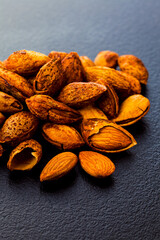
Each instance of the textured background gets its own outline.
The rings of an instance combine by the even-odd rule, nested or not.
[[[81,55],[86,55],[93,59],[99,51],[108,49],[123,54],[133,54],[142,59],[149,71],[150,75],[147,87],[143,89],[143,93],[151,100],[151,108],[148,114],[140,121],[127,129],[132,133],[139,144],[124,153],[109,155],[116,165],[116,170],[113,176],[104,181],[97,181],[84,174],[79,165],[66,177],[55,184],[43,185],[39,183],[39,174],[43,166],[57,152],[51,145],[47,145],[42,162],[31,172],[22,174],[11,173],[6,169],[7,155],[0,159],[0,239],[32,239],[53,239],[60,240],[77,239],[142,240],[160,240],[160,210],[159,197],[160,143],[160,133],[159,129],[160,109],[160,0],[97,0],[83,0],[79,1],[71,0],[38,0],[18,1],[0,0],[0,60],[7,58],[13,51],[23,49],[33,50],[48,54],[51,50],[66,51],[76,51]]]

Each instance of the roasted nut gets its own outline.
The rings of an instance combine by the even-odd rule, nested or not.
[[[76,165],[78,161],[78,159],[76,155],[74,153],[70,152],[65,152],[61,153],[52,158],[47,164],[42,171],[40,177],[40,181],[42,182],[48,180],[55,180],[65,175],[73,169]]]
[[[65,103],[67,105],[73,107],[78,108],[88,105],[86,104],[90,104],[97,100],[102,94],[104,92],[108,89],[103,85],[97,83],[91,82],[86,83],[84,82],[73,82],[64,87],[60,93],[60,94],[57,99],[61,102]]]
[[[47,56],[41,53],[33,51],[24,50],[20,50],[13,53],[4,61],[4,65],[6,68],[7,69],[13,72],[15,72],[21,75],[30,75],[37,72],[40,68],[41,67],[51,59]]]
[[[57,147],[58,148],[62,150],[73,149],[78,148],[84,145],[84,141],[78,131],[72,127],[65,125],[59,125],[51,123],[48,123],[44,124],[42,129],[43,131],[43,135],[46,140]]]
[[[142,61],[137,57],[133,55],[123,55],[118,58],[118,63],[121,70],[122,71],[131,75],[136,78],[143,84],[147,84],[148,76],[148,72]]]
[[[70,52],[64,59],[63,57],[62,64],[62,68],[66,78],[67,79],[66,84],[68,84],[72,82],[82,82],[84,78],[84,70],[80,59],[78,54],[75,52]]]
[[[5,122],[6,117],[0,112],[0,125],[3,124],[4,120]]]
[[[102,119],[106,119],[106,120],[108,119],[106,115],[98,108],[92,105],[89,105],[83,108],[79,109],[79,111],[83,117],[83,119],[97,118]]]
[[[23,170],[21,171],[27,170],[31,170],[40,160],[42,156],[42,148],[40,144],[36,141],[32,139],[28,140],[27,140],[21,143],[13,150],[12,151],[10,155],[9,160],[7,164],[8,169],[12,171],[15,170]]]
[[[28,107],[32,114],[33,114],[37,117],[43,120],[47,120],[55,123],[64,124],[69,124],[77,121],[82,119],[82,118],[81,114],[77,111],[60,102],[56,101],[52,98],[50,96],[44,95],[35,95],[28,99],[26,99],[26,103]]]
[[[91,151],[83,151],[79,153],[79,158],[81,166],[84,170],[85,171],[92,176],[98,178],[104,178],[112,174],[115,170],[115,166],[113,162],[107,157],[99,153]]]
[[[141,86],[138,80],[135,78],[131,76],[123,76],[125,75],[120,73],[122,72],[116,70],[112,68],[96,66],[97,67],[89,67],[85,68],[86,74],[86,79],[89,83],[90,81],[97,82],[98,80],[102,80],[104,84],[104,85],[109,84],[111,84],[114,88],[118,94],[119,97],[124,99],[125,98],[131,95],[141,93]]]
[[[19,112],[12,115],[7,119],[0,130],[0,143],[5,143],[9,145],[14,146],[18,145],[19,143],[32,137],[34,133],[37,128],[39,122],[37,118],[29,112],[25,111],[21,112]]]
[[[80,59],[82,64],[84,68],[86,67],[90,67],[95,66],[95,64],[91,59],[86,56],[80,56]]]
[[[0,111],[4,113],[15,113],[21,111],[22,111],[23,107],[23,106],[18,100],[11,96],[5,93],[0,91]]]
[[[66,80],[65,80],[61,67],[61,62],[60,58],[56,60],[51,60],[40,69],[38,73],[34,82],[33,83],[33,87],[36,94],[44,94],[53,96],[54,95],[62,88]]]
[[[121,104],[119,114],[117,117],[118,118],[113,119],[113,121],[122,126],[125,126],[130,125],[136,122],[146,115],[148,112],[150,108],[150,104],[149,100],[145,97],[139,94],[136,94],[129,97]]]
[[[27,80],[23,77],[13,72],[7,70],[0,67],[0,90],[1,90],[6,93],[10,94],[14,97],[21,101],[23,101],[28,97],[32,96],[34,93],[32,87]]]
[[[119,55],[116,53],[111,51],[105,50],[107,51],[102,51],[98,53],[94,61],[95,65],[99,66],[103,66],[113,68],[115,68],[117,65]]]
[[[3,148],[1,144],[0,145],[0,158],[2,156],[3,152]]]
[[[102,119],[86,119],[82,121],[81,129],[82,135],[86,143],[93,149],[98,151],[111,153],[124,151],[132,147],[137,144],[135,140],[131,134],[129,132],[118,125],[112,122]]]
[[[57,60],[59,57],[61,60],[61,62],[64,58],[65,57],[66,57],[68,53],[63,52],[51,51],[48,56],[50,58],[54,60]]]
[[[107,86],[107,91],[99,98],[97,103],[99,108],[107,115],[108,119],[112,119],[118,115],[119,109],[119,100],[118,96],[115,91],[111,84],[109,84],[105,83],[106,88]],[[99,80],[98,79],[97,83],[103,84],[103,81]]]

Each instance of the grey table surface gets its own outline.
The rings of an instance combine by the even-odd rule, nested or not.
[[[0,239],[46,239],[66,240],[70,239],[141,240],[160,240],[160,217],[159,190],[160,180],[159,176],[160,164],[160,86],[160,0],[142,0],[98,0],[83,0],[79,1],[71,0],[55,0],[51,1],[33,0],[23,1],[0,0],[0,60],[5,60],[13,51],[24,49],[39,51],[46,54],[53,50],[70,52],[75,50],[80,55],[86,55],[93,60],[97,53],[102,50],[111,50],[116,52],[120,55],[125,54],[132,54],[142,59],[149,72],[148,85],[143,90],[144,95],[150,99],[151,108],[148,114],[139,122],[127,128],[134,136],[138,143],[135,147],[123,153],[109,155],[117,167],[113,176],[103,181],[94,180],[82,171],[79,165],[64,179],[54,184],[42,185],[39,180],[39,175],[44,165],[57,151],[48,144],[44,151],[42,162],[33,170],[28,173],[10,173],[6,167],[7,156],[0,159]]]

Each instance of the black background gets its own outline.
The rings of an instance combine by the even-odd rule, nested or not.
[[[79,1],[71,0],[44,0],[13,0],[0,0],[0,60],[4,60],[14,51],[22,49],[39,51],[46,54],[53,50],[70,52],[77,51],[79,55],[86,55],[93,60],[97,53],[102,50],[111,50],[121,54],[134,54],[142,60],[148,69],[150,74],[148,84],[142,91],[151,100],[151,108],[148,114],[140,121],[132,126],[125,128],[133,134],[139,144],[121,154],[107,155],[115,162],[116,170],[113,176],[103,181],[94,180],[83,172],[79,165],[65,178],[54,184],[42,185],[39,180],[39,174],[45,164],[56,152],[55,148],[49,144],[45,148],[42,161],[35,169],[28,173],[11,173],[6,169],[7,154],[0,161],[0,239],[56,239],[60,240],[75,239],[96,239],[122,240],[135,239],[156,240],[160,239],[160,206],[159,202],[160,138],[159,124],[160,114],[160,14],[160,0],[142,0],[83,0]]]

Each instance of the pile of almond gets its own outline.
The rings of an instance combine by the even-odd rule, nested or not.
[[[0,63],[0,157],[8,145],[12,147],[7,165],[9,170],[30,170],[39,162],[42,156],[42,145],[33,139],[36,134],[37,127],[41,126],[42,135],[46,141],[62,151],[62,152],[52,158],[43,169],[40,175],[40,181],[46,181],[60,178],[69,172],[77,163],[79,159],[82,168],[89,174],[94,177],[103,178],[112,174],[115,170],[115,165],[108,157],[98,152],[111,153],[124,151],[132,147],[137,144],[133,136],[126,130],[122,127],[133,124],[146,115],[150,107],[150,103],[148,99],[141,94],[141,84],[147,84],[148,72],[142,61],[135,56],[131,55],[127,55],[119,56],[117,53],[109,51],[101,51],[95,58],[94,62],[86,56],[80,56],[75,52],[66,53],[53,51],[47,56],[41,53],[33,51],[22,50],[12,53],[7,59]],[[81,147],[86,144],[91,148],[87,151],[81,151]],[[80,150],[78,157],[70,151],[77,148]],[[115,70],[118,65],[121,70]]]

